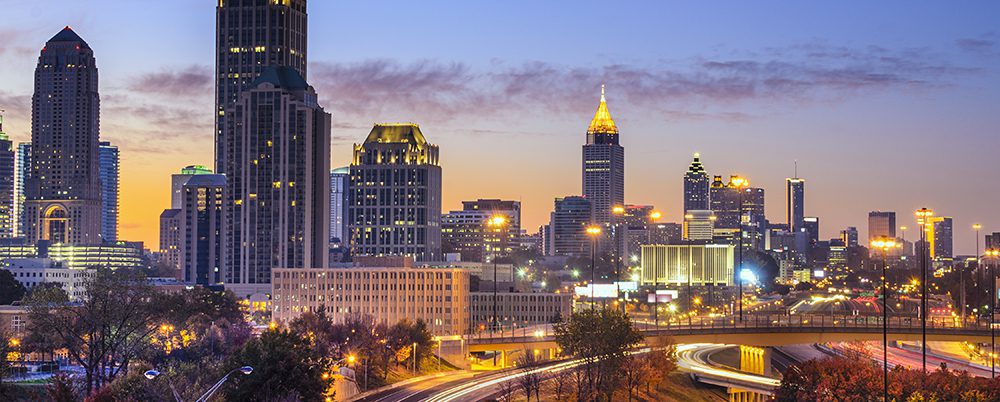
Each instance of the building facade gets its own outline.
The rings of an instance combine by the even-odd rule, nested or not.
[[[306,0],[220,0],[216,7],[216,62],[215,66],[216,84],[216,136],[215,149],[216,173],[225,174],[228,157],[225,153],[228,141],[225,136],[232,131],[224,129],[225,113],[238,102],[240,93],[251,86],[267,67],[289,67],[297,71],[304,80],[307,76],[307,9]]]
[[[348,227],[353,255],[366,256],[411,256],[420,261],[441,260],[441,206],[442,186],[438,147],[427,142],[419,127],[411,123],[376,124],[362,144],[355,144],[349,179]]]
[[[16,191],[16,163],[15,150],[12,142],[3,130],[3,115],[0,113],[0,238],[10,238],[15,237],[17,224]]]
[[[731,244],[699,244],[695,245],[643,245],[641,255],[642,285],[684,285],[691,284],[695,286],[732,286],[734,279],[735,246]]]
[[[29,176],[31,167],[31,143],[18,143],[16,154],[15,169],[15,201],[14,206],[15,228],[15,237],[26,237],[26,222],[24,204],[26,197],[25,189],[27,177]]]
[[[222,284],[225,279],[224,273],[226,253],[227,220],[224,207],[227,193],[227,179],[225,175],[213,174],[202,174],[193,176],[186,181],[182,189],[182,204],[178,218],[180,238],[179,263],[183,282],[208,286]]]
[[[688,210],[684,217],[683,237],[685,240],[702,241],[712,240],[714,235],[714,226],[716,218],[712,210]]]
[[[700,153],[695,153],[692,162],[684,176],[684,196],[683,205],[685,214],[693,210],[709,210],[711,206],[710,203],[710,187],[711,181],[700,159]]]
[[[213,174],[211,169],[202,165],[189,165],[181,169],[180,173],[174,174],[171,175],[171,209],[180,209],[183,204],[183,186],[192,176],[207,174]]]
[[[496,307],[496,321],[505,328],[522,327],[547,324],[566,320],[572,314],[573,304],[573,293],[562,293],[498,292],[494,303],[494,293],[490,291],[471,293],[471,318],[474,329],[481,331],[492,327],[495,303]]]
[[[181,268],[183,236],[181,230],[181,225],[182,211],[179,209],[167,209],[162,212],[159,219],[159,249],[163,257],[163,260],[178,270],[177,279],[183,279],[183,272],[179,269]]]
[[[343,244],[347,239],[345,238],[346,232],[346,208],[348,204],[347,198],[348,194],[350,167],[341,167],[331,171],[330,176],[330,238],[331,242],[336,241]]]
[[[549,255],[560,256],[589,256],[591,252],[591,241],[586,232],[586,227],[592,223],[591,216],[592,206],[588,198],[576,196],[570,196],[555,199],[554,211],[550,214],[550,222],[548,226],[547,238]]]
[[[872,240],[881,237],[896,238],[896,216],[895,212],[883,211],[873,211],[868,214],[868,244],[871,244]]]
[[[343,323],[345,319],[353,315],[369,315],[377,321],[391,326],[403,319],[424,320],[435,335],[453,335],[466,334],[470,329],[470,275],[468,271],[460,269],[426,268],[357,268],[298,269],[275,268],[272,272],[273,319],[279,322],[288,322],[307,311],[318,312],[323,308],[334,323]]]
[[[99,168],[101,191],[102,214],[101,225],[101,237],[103,241],[109,241],[113,242],[118,240],[119,194],[119,152],[118,147],[113,145],[109,142],[101,141],[99,147]]]
[[[59,263],[64,267],[70,269],[98,268],[121,269],[140,269],[146,266],[143,244],[139,242],[109,242],[99,245],[75,245],[64,243],[50,243],[46,241],[41,241],[34,244],[27,243],[24,239],[14,239],[14,241],[0,243],[0,261],[28,258],[47,258]]]
[[[611,223],[612,208],[616,206],[624,206],[624,149],[619,143],[619,132],[608,110],[603,86],[599,106],[587,130],[586,143],[583,147],[583,196],[591,202],[593,223],[607,226]]]
[[[494,199],[480,199],[473,201],[463,201],[463,209],[447,213],[442,216],[442,247],[444,253],[460,253],[462,261],[471,261],[484,262],[491,261],[494,256],[501,257],[506,256],[515,249],[520,247],[519,239],[521,235],[520,217],[521,213],[520,201],[513,201]],[[490,226],[490,218],[503,217],[503,223],[497,227]]]
[[[97,269],[70,269],[65,267],[60,263],[48,258],[27,258],[25,259],[14,259],[6,261],[2,264],[2,268],[10,271],[16,281],[22,284],[29,291],[40,285],[47,284],[56,284],[65,291],[70,301],[79,301],[86,298],[86,283],[95,273]]]
[[[26,236],[30,242],[45,241],[83,245],[92,245],[101,243],[102,206],[99,167],[99,113],[98,72],[94,54],[89,45],[67,26],[47,42],[41,51],[35,72],[34,93],[32,99],[32,142],[31,170],[26,185],[25,213],[26,217]]]
[[[804,192],[805,180],[801,178],[786,178],[786,220],[789,232],[798,232],[803,230],[804,222]]]
[[[329,214],[330,116],[317,102],[316,93],[296,70],[288,67],[271,67],[263,71],[251,87],[241,92],[237,103],[226,111],[226,175],[228,182],[227,219],[225,282],[227,286],[243,289],[265,290],[270,280],[272,267],[297,268],[319,268],[328,266],[329,252]]]
[[[929,218],[929,233],[927,234],[929,242],[930,257],[935,260],[949,260],[954,257],[953,248],[953,220],[951,217],[941,216],[939,217],[933,217]]]

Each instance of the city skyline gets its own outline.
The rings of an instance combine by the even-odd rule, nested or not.
[[[358,5],[315,3],[309,16],[337,24],[312,24],[309,52],[320,102],[333,116],[333,166],[344,166],[350,159],[350,145],[363,139],[373,121],[415,121],[429,131],[442,149],[443,210],[455,209],[462,200],[481,198],[517,199],[524,203],[524,226],[530,232],[546,221],[554,198],[579,193],[579,133],[585,129],[601,84],[605,82],[616,121],[626,133],[621,142],[629,150],[625,201],[629,204],[652,204],[665,215],[663,221],[680,222],[682,177],[692,152],[700,151],[709,175],[742,174],[772,194],[766,213],[771,222],[783,222],[783,179],[792,176],[792,160],[800,160],[801,176],[811,184],[806,214],[823,218],[822,238],[830,238],[847,226],[865,227],[866,214],[873,210],[896,211],[901,225],[915,226],[912,210],[925,206],[955,219],[955,254],[972,253],[972,222],[994,231],[1000,221],[988,208],[998,189],[981,190],[974,173],[988,170],[988,150],[1000,145],[995,135],[997,94],[988,92],[998,81],[999,40],[985,17],[996,16],[996,5],[965,13],[962,26],[933,25],[934,9],[917,10],[905,20],[875,28],[894,7],[883,6],[858,23],[860,34],[823,32],[824,23],[788,40],[764,33],[742,41],[716,35],[680,45],[675,38],[652,50],[654,59],[637,59],[636,39],[652,27],[627,29],[622,32],[582,33],[571,49],[598,44],[602,51],[585,55],[546,54],[560,44],[547,42],[523,48],[523,54],[509,54],[523,36],[498,44],[494,53],[446,49],[455,43],[436,39],[432,48],[415,47],[410,41],[452,34],[435,30],[408,38],[376,36],[362,40],[339,41],[365,13],[400,19],[408,13],[430,19],[434,12],[409,10],[357,10]],[[113,13],[98,12],[116,1],[98,4],[88,13],[70,4],[42,20],[31,16],[34,6],[10,7],[13,15],[27,15],[1,33],[9,41],[0,51],[0,108],[7,109],[5,130],[16,142],[28,141],[31,81],[28,77],[42,43],[65,25],[72,25],[101,56],[102,138],[121,147],[121,239],[157,244],[157,216],[168,204],[170,174],[189,164],[212,165],[212,71],[213,56],[214,6],[190,1],[137,7],[119,2]],[[149,12],[188,13],[184,25],[151,23],[151,30],[178,40],[162,41],[163,49],[139,46],[118,31],[133,28],[134,20]],[[492,162],[476,151],[485,138],[510,136],[496,143],[498,153],[518,147],[518,164],[499,158]],[[552,39],[566,21],[538,28],[536,18],[553,15],[547,4],[526,22],[529,31]],[[474,20],[483,6],[461,6],[439,19],[464,15]],[[132,94],[142,81],[165,84],[159,92]],[[607,10],[606,21],[639,14],[632,10]],[[948,152],[964,156],[958,167],[947,158],[919,153]],[[552,173],[528,182],[512,179],[542,169]],[[126,51],[140,54],[144,60],[116,64]],[[582,18],[598,12],[586,6],[571,11]],[[931,144],[936,135],[946,138],[951,148]],[[843,206],[841,194],[857,195],[850,207]],[[840,9],[825,21],[848,21]],[[843,58],[845,65],[824,67],[824,61]],[[907,31],[917,25],[932,33],[924,36]],[[880,40],[869,39],[879,29],[887,34]],[[689,5],[686,13],[708,12]],[[504,42],[488,34],[479,40]],[[500,93],[483,87],[499,83]],[[541,106],[552,116],[529,110]],[[899,146],[896,153],[883,152],[890,145]],[[963,98],[953,106],[941,101]],[[698,30],[682,24],[677,31]],[[533,147],[517,146],[530,139]],[[176,99],[192,101],[178,106]]]

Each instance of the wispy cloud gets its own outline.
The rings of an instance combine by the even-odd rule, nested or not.
[[[138,92],[158,96],[211,96],[213,89],[213,77],[211,68],[204,65],[191,65],[186,67],[145,74],[131,79],[127,84],[128,89]]]

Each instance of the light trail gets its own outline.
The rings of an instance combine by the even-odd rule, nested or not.
[[[713,367],[705,363],[705,357],[709,354],[727,348],[734,346],[732,345],[710,344],[702,343],[700,344],[685,344],[677,346],[677,357],[678,367],[682,368],[688,371],[748,383],[760,385],[764,387],[776,387],[780,385],[780,381],[773,378],[745,373]]]

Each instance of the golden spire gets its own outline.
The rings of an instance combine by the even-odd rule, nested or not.
[[[618,131],[607,107],[605,95],[605,87],[602,83],[600,103],[593,119],[588,128],[588,133],[592,134],[597,133],[618,134]]]

